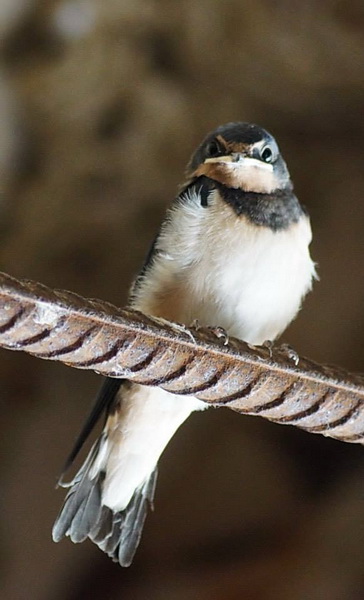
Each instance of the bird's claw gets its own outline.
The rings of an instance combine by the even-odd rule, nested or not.
[[[224,328],[220,326],[215,326],[217,327],[208,327],[209,330],[219,339],[223,339],[223,345],[225,345],[225,346],[229,344],[229,338],[228,334]]]
[[[299,363],[300,358],[298,354],[290,345],[285,343],[281,345],[279,349],[282,351],[285,356],[289,359],[297,366]]]
[[[262,345],[262,347],[266,348],[269,352],[269,355],[271,359],[273,354],[274,342],[271,340],[265,340]]]
[[[191,322],[190,327],[190,328],[195,330],[197,331],[202,328],[201,327],[200,323],[198,319],[195,319]]]

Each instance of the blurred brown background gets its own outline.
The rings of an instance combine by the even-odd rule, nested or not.
[[[237,0],[0,0],[0,73],[1,271],[123,305],[132,276],[138,268],[179,181],[189,155],[207,131],[228,120],[255,121],[275,133],[288,163],[300,198],[311,212],[314,234],[312,249],[321,277],[298,319],[283,337],[301,353],[319,361],[337,363],[352,370],[363,370],[364,300],[363,256],[364,210],[364,3],[359,1]],[[89,542],[76,547],[67,540],[55,546],[51,540],[51,528],[64,494],[54,489],[58,473],[101,382],[97,376],[19,354],[1,351],[1,439],[0,596],[8,600],[113,599],[154,600],[359,600],[364,598],[364,449],[220,409],[193,416],[171,443],[162,459],[154,513],[149,516],[141,545],[132,568],[123,571]]]

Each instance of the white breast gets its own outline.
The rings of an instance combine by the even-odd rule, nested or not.
[[[297,313],[304,295],[309,291],[315,271],[308,249],[311,238],[309,219],[305,215],[288,229],[274,232],[267,227],[253,225],[243,216],[237,217],[233,210],[215,192],[207,208],[201,207],[197,196],[192,196],[189,202],[172,210],[170,219],[165,226],[157,244],[162,253],[155,262],[151,274],[141,288],[137,304],[141,310],[158,314],[155,300],[160,290],[164,290],[163,307],[167,306],[166,296],[171,295],[171,314],[159,315],[189,324],[196,318],[201,324],[224,327],[228,333],[256,345],[274,339],[284,330]]]

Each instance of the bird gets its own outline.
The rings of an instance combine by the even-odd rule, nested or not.
[[[308,251],[312,236],[309,216],[295,195],[289,172],[274,137],[259,125],[243,122],[231,122],[219,127],[207,135],[197,148],[187,165],[184,182],[169,207],[143,266],[130,289],[129,306],[144,313],[186,325],[218,326],[229,336],[237,337],[254,346],[276,340],[295,317],[316,276],[315,265]],[[74,479],[66,484],[61,477],[60,484],[70,488],[53,528],[53,539],[57,542],[67,535],[74,542],[81,542],[88,538],[116,562],[125,567],[131,564],[139,543],[148,508],[153,504],[159,458],[172,436],[193,411],[204,410],[208,404],[191,396],[175,396],[157,387],[148,387],[120,379],[106,378],[96,399],[94,407],[82,430],[66,463],[64,472],[70,467],[98,419],[104,414],[103,429]]]

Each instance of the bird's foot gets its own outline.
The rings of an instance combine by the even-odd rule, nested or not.
[[[288,344],[284,343],[279,348],[280,352],[281,350],[285,356],[289,359],[297,366],[299,363],[300,358],[297,352]]]
[[[223,339],[223,345],[225,345],[225,346],[229,344],[229,336],[225,329],[223,327],[219,326],[214,327],[209,326],[208,329],[210,331],[219,339]]]
[[[197,331],[200,329],[201,329],[201,325],[198,319],[194,319],[191,323],[189,327],[194,330]]]
[[[229,336],[225,329],[223,327],[219,326],[209,326],[205,327],[201,325],[198,319],[194,319],[190,325],[190,328],[196,330],[194,331],[199,331],[199,330],[204,328],[212,333],[219,339],[223,339],[223,343],[224,345],[228,345],[229,341]]]
[[[274,342],[271,340],[265,340],[262,345],[262,347],[266,348],[269,352],[269,355],[271,359],[273,354]]]

